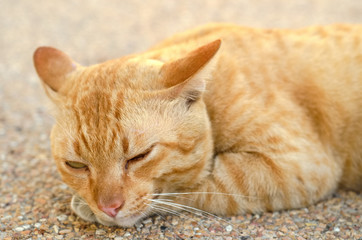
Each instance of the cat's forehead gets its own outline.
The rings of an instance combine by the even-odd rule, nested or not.
[[[129,100],[121,90],[109,93],[97,90],[81,97],[71,105],[67,107],[66,115],[60,115],[61,118],[68,119],[65,131],[69,131],[72,137],[65,136],[70,142],[74,139],[78,142],[69,145],[76,149],[80,148],[74,146],[82,146],[82,154],[77,154],[81,156],[92,155],[94,159],[108,157],[115,153],[119,158],[123,154],[131,154],[130,148],[143,150],[143,146],[148,145],[149,141],[153,142],[153,137],[163,128],[157,115],[152,111],[148,111],[147,106],[140,101],[136,104],[134,100]],[[91,161],[92,157],[86,160]]]
[[[80,72],[72,77],[69,82],[68,91],[68,95],[82,96],[89,93],[94,92],[94,90],[99,90],[109,92],[117,91],[121,89],[125,91],[129,89],[140,90],[148,90],[157,89],[161,87],[159,79],[160,75],[159,73],[163,63],[157,60],[148,59],[137,57],[129,57],[131,58],[120,59],[108,61],[104,63],[88,67],[83,67]]]
[[[163,65],[163,63],[157,60],[150,59],[139,57],[129,58],[124,64],[116,68],[116,77],[119,81],[127,83],[128,88],[146,90],[157,89],[161,87],[160,82],[160,71]]]
[[[68,126],[74,138],[81,141],[80,146],[89,146],[89,149],[99,149],[95,152],[112,152],[111,146],[133,144],[142,146],[146,144],[149,139],[162,129],[159,119],[160,105],[156,99],[150,99],[149,90],[157,88],[158,74],[162,63],[154,60],[133,58],[122,62],[109,62],[83,69],[83,71],[74,77],[73,82],[61,108],[65,110],[58,115],[58,118],[67,119]]]

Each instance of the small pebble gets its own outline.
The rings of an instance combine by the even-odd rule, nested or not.
[[[8,216],[3,217],[0,219],[2,223],[3,222],[4,222],[11,219],[12,217],[8,215]]]
[[[66,234],[72,232],[72,230],[70,229],[63,229],[58,232],[61,234]]]
[[[334,230],[336,232],[340,232],[340,228],[339,227],[335,227]]]
[[[59,231],[59,227],[56,225],[54,225],[53,228],[55,233],[58,233]]]
[[[173,225],[177,225],[178,224],[178,220],[175,218],[173,218],[171,224]]]
[[[234,228],[230,225],[227,225],[229,226],[225,226],[227,227],[225,228],[227,232],[231,232],[233,229]]]
[[[34,226],[36,228],[38,228],[43,224],[39,223],[35,223]]]
[[[164,231],[168,228],[165,226],[160,226],[160,230],[163,231]]]
[[[15,231],[20,232],[24,230],[24,228],[22,227],[17,227],[16,226]]]
[[[148,218],[144,220],[143,223],[143,224],[147,224],[151,223],[152,225],[152,219],[150,218]]]
[[[139,229],[143,227],[143,224],[141,223],[136,223],[135,226],[138,230]]]
[[[61,215],[56,218],[61,222],[65,221],[68,217],[65,215]]]
[[[109,236],[108,237],[113,239],[117,236],[116,235],[115,233],[111,233],[107,235]]]
[[[26,230],[30,228],[32,226],[28,225],[23,225],[22,227]]]
[[[97,229],[95,232],[96,235],[103,235],[107,233],[105,231],[101,229]]]

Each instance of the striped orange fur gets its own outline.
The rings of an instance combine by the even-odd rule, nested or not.
[[[52,152],[63,181],[76,191],[72,201],[72,208],[81,218],[109,225],[130,226],[151,213],[183,209],[188,206],[222,215],[230,215],[304,207],[326,198],[339,187],[361,190],[362,186],[362,25],[336,25],[290,30],[254,29],[224,24],[212,24],[175,35],[146,52],[87,67],[81,66],[59,50],[43,46],[34,53],[35,68],[56,108],[56,123],[51,134]]]

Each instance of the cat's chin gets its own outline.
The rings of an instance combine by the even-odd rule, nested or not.
[[[132,227],[138,222],[145,217],[141,213],[140,215],[136,215],[124,218],[117,218],[112,221],[109,221],[97,218],[97,221],[102,224],[108,226],[113,226],[128,227]]]

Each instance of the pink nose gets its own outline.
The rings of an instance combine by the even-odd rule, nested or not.
[[[101,210],[111,217],[115,217],[119,211],[123,206],[124,205],[124,201],[117,200],[112,203],[108,205],[104,205],[100,203],[98,205],[99,209]]]

